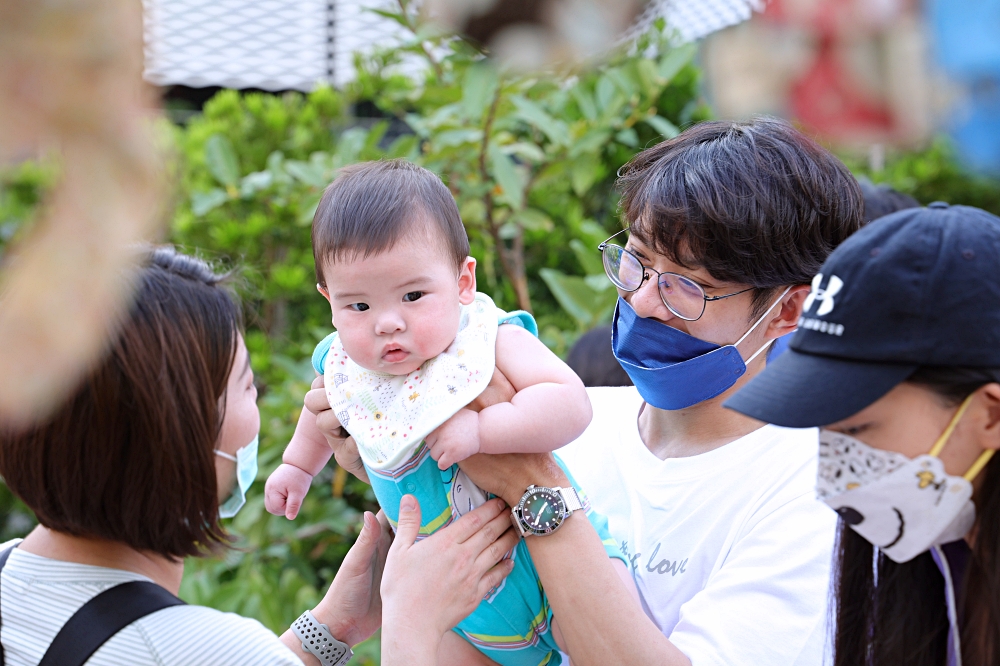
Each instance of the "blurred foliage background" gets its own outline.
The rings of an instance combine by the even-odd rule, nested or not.
[[[525,308],[535,312],[544,342],[561,355],[581,333],[610,319],[616,294],[604,276],[596,245],[620,228],[613,184],[617,170],[639,151],[711,115],[700,94],[693,47],[670,48],[661,25],[603,65],[589,70],[527,76],[498,71],[467,43],[426,33],[411,15],[389,15],[415,32],[411,43],[356,60],[357,79],[342,90],[320,88],[308,95],[220,92],[183,125],[172,126],[177,188],[169,241],[224,268],[238,268],[243,276],[241,292],[248,314],[246,338],[259,388],[262,419],[260,475],[247,503],[231,524],[240,546],[223,559],[189,560],[181,593],[185,600],[255,617],[280,634],[301,611],[317,602],[357,534],[361,510],[378,508],[368,487],[331,466],[318,476],[299,516],[293,523],[263,511],[263,481],[280,461],[313,374],[309,361],[313,346],[331,330],[328,305],[316,292],[310,240],[311,219],[320,194],[341,166],[361,160],[403,156],[437,172],[455,195],[477,260],[479,287],[505,309]],[[938,200],[974,205],[1000,215],[1000,182],[964,173],[946,142],[940,141],[921,152],[890,156],[883,171],[871,173],[862,162],[846,159],[855,171],[928,202]],[[57,169],[30,160],[0,174],[0,253],[25,232]],[[0,483],[0,541],[26,533],[35,522],[30,512]],[[377,639],[358,649],[359,663],[378,663]]]

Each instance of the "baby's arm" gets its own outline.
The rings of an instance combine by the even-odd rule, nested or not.
[[[461,410],[426,438],[432,456],[443,470],[477,452],[490,453],[546,452],[559,448],[579,436],[590,422],[592,411],[587,393],[579,377],[532,334],[517,326],[505,325],[499,328],[496,346],[496,367],[509,381],[516,392],[510,402],[503,402],[484,408],[477,414],[468,408]]]
[[[512,324],[499,327],[496,350],[496,366],[508,379],[517,392],[510,401],[493,405],[479,412],[480,452],[493,454],[497,453],[548,452],[564,446],[581,435],[591,421],[592,409],[587,392],[580,378],[536,337],[524,329]]]
[[[265,508],[274,515],[284,515],[290,520],[295,518],[313,478],[328,462],[333,452],[316,423],[316,415],[303,407],[295,431],[282,457],[283,463],[269,476],[265,488]]]

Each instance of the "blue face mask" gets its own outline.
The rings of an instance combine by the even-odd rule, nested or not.
[[[245,502],[245,494],[257,476],[258,470],[257,456],[258,452],[258,435],[249,444],[237,450],[236,456],[217,450],[215,454],[226,459],[236,462],[237,467],[236,474],[236,484],[230,495],[219,507],[219,514],[221,518],[230,518],[236,515]]]
[[[638,316],[630,304],[620,297],[614,315],[612,338],[614,355],[627,373],[645,402],[659,409],[677,410],[686,408],[718,396],[733,386],[746,371],[746,365],[770,345],[770,340],[744,362],[737,347],[760,323],[788,291],[788,288],[736,343],[722,346],[699,339],[655,320]]]

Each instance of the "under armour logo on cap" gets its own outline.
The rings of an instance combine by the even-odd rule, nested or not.
[[[841,291],[844,285],[843,281],[835,275],[831,275],[826,289],[821,288],[823,276],[820,272],[814,278],[811,285],[811,290],[803,306],[803,312],[807,313],[811,310],[813,303],[817,300],[821,301],[819,308],[815,314],[821,316],[828,314],[834,309],[835,301],[834,297]]]

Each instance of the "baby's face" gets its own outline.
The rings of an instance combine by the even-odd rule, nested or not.
[[[459,272],[446,250],[444,240],[429,232],[400,240],[392,247],[379,255],[325,263],[323,269],[333,321],[348,356],[364,368],[394,375],[407,375],[447,349],[456,336],[460,319],[460,304],[470,304],[475,296],[475,259],[467,258]]]

